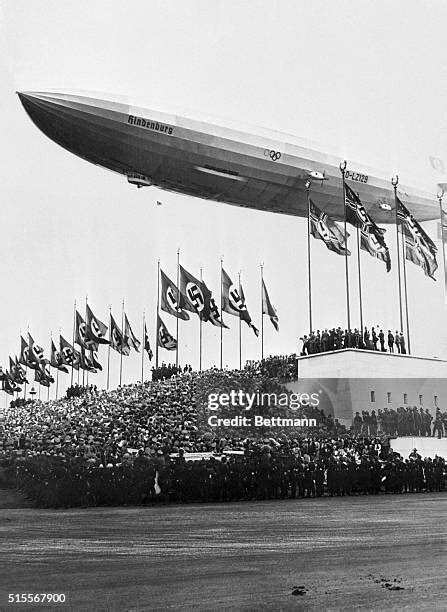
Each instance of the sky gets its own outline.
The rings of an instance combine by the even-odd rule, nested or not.
[[[0,88],[2,225],[0,271],[4,293],[0,305],[0,363],[7,367],[9,356],[19,352],[19,335],[29,331],[48,353],[50,336],[71,338],[74,302],[83,310],[86,298],[97,316],[107,323],[109,307],[120,321],[122,299],[134,332],[140,337],[144,309],[151,340],[154,344],[158,257],[165,272],[175,280],[177,248],[183,266],[198,277],[200,268],[209,287],[218,292],[221,256],[227,273],[236,281],[239,271],[253,322],[260,328],[260,262],[264,263],[264,278],[281,323],[278,334],[265,316],[265,354],[295,353],[308,324],[306,220],[233,207],[149,188],[136,190],[123,178],[79,159],[50,141],[32,124],[15,94],[16,90],[90,90],[124,97],[141,107],[210,115],[290,133],[316,144],[321,149],[400,176],[402,182],[437,194],[436,180],[427,157],[447,158],[447,49],[444,42],[447,4],[433,0],[405,2],[246,0],[133,1],[1,0],[0,5]],[[407,265],[412,353],[422,356],[447,358],[442,252],[440,247],[437,283],[425,278],[420,267]],[[344,261],[314,239],[312,243],[314,328],[345,325]],[[368,324],[395,329],[399,326],[396,266],[387,276],[383,264],[362,253],[364,319]],[[179,324],[179,361],[198,366],[198,319]],[[232,329],[224,333],[224,365],[238,366],[238,321],[229,314],[226,320]],[[208,324],[203,329],[203,366],[219,363],[219,331]],[[260,342],[246,326],[242,333],[243,360],[260,358]],[[134,354],[124,360],[123,383],[132,382],[141,378],[141,357]],[[351,261],[352,311],[358,315],[355,260]],[[119,355],[111,354],[111,386],[118,385]],[[395,232],[387,226],[391,256],[395,262]],[[163,315],[169,330],[175,335],[175,318]],[[436,222],[425,225],[433,239],[438,239]],[[105,373],[92,377],[99,387],[105,384]],[[173,361],[173,354],[160,350],[160,360]],[[108,355],[103,347],[99,359],[105,364]],[[61,375],[61,389],[70,379]]]

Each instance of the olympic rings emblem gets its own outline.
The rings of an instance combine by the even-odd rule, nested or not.
[[[264,156],[269,157],[272,161],[276,161],[280,159],[282,155],[281,152],[278,151],[265,149],[264,152]]]

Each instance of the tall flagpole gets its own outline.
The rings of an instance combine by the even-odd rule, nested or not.
[[[357,242],[357,252],[358,274],[359,300],[360,320],[360,328],[361,336],[363,339],[363,317],[362,294],[361,270],[360,244],[360,241],[359,228],[360,227],[356,226]]]
[[[112,325],[111,316],[112,318],[111,311],[111,303],[109,306],[109,342],[108,347],[107,368],[107,391],[109,390],[110,374],[110,363],[111,343],[111,323]]]
[[[447,290],[447,275],[446,258],[444,236],[444,213],[442,205],[443,196],[445,191],[442,189],[437,195],[439,203],[440,209],[441,231],[441,239],[443,252],[444,274],[444,280],[445,290]]]
[[[222,323],[222,309],[223,287],[223,257],[221,257],[220,262],[221,266],[220,273],[220,319]],[[223,370],[223,328],[221,325],[220,330],[220,369]]]
[[[403,332],[403,318],[402,299],[401,276],[400,256],[399,235],[398,213],[397,192],[398,178],[398,174],[390,180],[394,188],[395,208],[396,235],[397,254],[398,276],[399,302],[400,322],[400,331]]]
[[[261,360],[263,360],[264,356],[264,328],[263,309],[262,305],[263,295],[262,291],[263,285],[263,263],[260,264],[261,282]]]
[[[49,384],[47,394],[47,401],[49,401],[50,397],[50,386],[51,384],[48,380]],[[50,331],[50,356],[51,354],[52,334],[52,331]],[[51,378],[51,365],[49,365],[49,374],[50,372],[49,378]]]
[[[347,329],[349,333],[351,329],[350,312],[349,284],[349,275],[348,254],[347,241],[348,243],[347,232],[347,217],[346,200],[345,177],[345,173],[347,165],[346,159],[340,163],[340,169],[342,176],[343,203],[344,209],[344,222],[345,244],[345,271],[346,293],[347,319]]]
[[[141,348],[142,346],[141,366],[141,379],[142,385],[144,382],[144,362],[145,342],[145,310],[143,310],[143,318],[142,337],[142,341]]]
[[[199,315],[199,372],[203,371],[202,370],[202,319]],[[204,268],[200,267],[200,281],[203,282],[203,269]]]
[[[73,350],[75,350],[74,347],[75,333],[76,313],[76,300],[74,300],[74,306],[73,323],[72,344]],[[72,363],[71,374],[71,386],[73,386],[74,365],[75,354],[73,353]]]
[[[157,296],[156,319],[156,331],[155,335],[156,343],[155,347],[156,359],[155,365],[156,369],[158,368],[159,358],[158,332],[159,305],[160,283],[160,259],[158,259],[157,266]]]
[[[176,308],[177,312],[176,323],[176,369],[178,369],[179,357],[179,312],[180,301],[179,278],[179,258],[180,250],[178,247],[177,252],[177,301]]]
[[[124,299],[123,297],[122,303],[122,307],[121,328],[121,335],[122,341],[121,339],[120,356],[120,368],[119,385],[121,388],[122,384],[122,380],[123,360],[123,353],[125,337],[124,334]]]
[[[58,398],[58,388],[59,372],[59,368],[57,368],[56,371],[56,401]]]
[[[406,324],[407,339],[408,353],[410,356],[411,352],[410,330],[409,319],[408,302],[406,272],[406,247],[405,238],[403,232],[403,227],[401,230],[402,238],[401,237],[402,246],[403,270],[404,290],[405,302]]]
[[[307,213],[307,243],[308,265],[308,295],[309,317],[309,333],[312,333],[313,328],[312,325],[312,294],[311,271],[311,244],[310,237],[311,233],[310,210],[310,191],[311,181],[307,179],[305,186],[307,198],[307,205],[308,209]]]
[[[239,316],[239,369],[242,370],[242,333],[241,318],[239,314]],[[239,287],[239,296],[241,293],[241,272],[238,273]]]

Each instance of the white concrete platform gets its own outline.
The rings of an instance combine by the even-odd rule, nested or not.
[[[298,359],[298,376],[304,378],[364,378],[368,377],[383,378],[409,378],[413,377],[424,378],[447,378],[447,361],[434,358],[426,358],[414,356],[355,349],[343,349],[340,350],[300,357]]]
[[[447,361],[434,358],[427,358],[354,349],[342,350],[301,357],[298,360],[298,381],[287,385],[290,391],[298,392],[319,393],[321,398],[320,406],[327,413],[331,413],[345,425],[350,425],[355,412],[370,411],[386,408],[396,409],[402,406],[415,406],[428,409],[434,417],[437,406],[444,412],[447,408]]]

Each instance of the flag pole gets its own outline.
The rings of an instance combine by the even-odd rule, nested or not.
[[[123,360],[123,353],[125,337],[124,334],[124,299],[123,297],[122,304],[122,308],[121,329],[121,336],[120,359],[120,366],[119,385],[121,388],[122,384],[122,380]]]
[[[351,330],[350,311],[349,286],[349,275],[348,254],[347,241],[348,243],[347,230],[347,217],[346,200],[345,177],[345,173],[347,165],[346,159],[340,163],[340,169],[342,176],[343,203],[344,209],[344,222],[345,244],[345,271],[346,293],[347,319],[347,330],[349,334]]]
[[[145,332],[144,334],[145,326],[145,310],[143,310],[143,316],[142,337],[142,341],[141,345],[142,349],[141,364],[141,382],[143,385],[144,381],[144,361],[145,341]]]
[[[444,274],[444,280],[445,290],[447,290],[447,278],[446,255],[445,251],[444,232],[444,213],[442,205],[442,202],[444,194],[443,188],[437,195],[439,203],[440,209],[441,231],[441,239],[443,252]]]
[[[240,313],[239,315],[239,369],[242,370],[242,331],[241,320]],[[238,274],[239,286],[239,296],[241,293],[241,274],[240,270]]]
[[[58,397],[58,386],[59,372],[59,368],[56,368],[56,396],[55,398],[57,401]]]
[[[177,251],[177,301],[176,308],[177,312],[176,321],[176,368],[178,371],[179,355],[179,319],[180,301],[179,278],[179,260],[180,248],[178,248]]]
[[[107,391],[109,390],[110,372],[110,363],[111,343],[111,323],[112,325],[111,318],[111,304],[109,304],[109,341],[108,348],[107,369]]]
[[[311,271],[311,246],[310,237],[311,233],[310,218],[310,191],[311,181],[307,180],[305,184],[307,199],[307,243],[308,265],[308,295],[309,317],[309,333],[312,333],[313,328],[312,323],[312,294]]]
[[[263,303],[263,295],[262,291],[263,285],[263,262],[260,263],[261,283],[261,360],[263,360],[264,356],[264,328],[263,309],[262,305]]]
[[[76,317],[76,298],[74,301],[73,327],[72,340],[72,346],[74,350],[75,331]],[[71,371],[71,386],[73,386],[74,367],[74,363],[75,355],[73,352],[72,366]]]
[[[202,370],[202,319],[199,315],[199,372],[203,371]],[[204,268],[200,267],[200,278],[201,284],[203,281],[203,269]]]
[[[159,307],[159,296],[160,292],[159,288],[160,284],[160,259],[158,259],[157,268],[157,296],[156,319],[156,335],[155,333],[156,343],[155,349],[156,353],[156,361],[155,365],[156,369],[158,368],[159,358],[158,335],[158,329]]]
[[[392,184],[394,189],[395,209],[396,236],[397,254],[398,278],[399,300],[400,326],[400,331],[403,332],[403,319],[402,298],[401,277],[400,254],[398,222],[398,208],[397,187],[399,179],[397,173],[396,176],[391,179]]]
[[[220,262],[221,266],[220,271],[220,316],[221,323],[223,319],[222,314],[222,308],[223,286],[223,257],[221,256]],[[223,370],[223,328],[221,325],[220,330],[220,369]]]
[[[402,244],[403,271],[404,290],[405,302],[406,326],[407,338],[408,354],[411,355],[410,327],[409,321],[408,298],[407,286],[406,271],[406,249],[405,238],[403,232],[403,228],[401,228],[401,232],[402,236],[401,240]]]
[[[361,336],[363,339],[363,317],[362,294],[361,270],[360,238],[359,231],[359,226],[356,226],[357,242],[357,252],[358,274],[358,278],[359,298],[360,320],[360,328]]]
[[[50,397],[50,387],[51,383],[49,382],[48,390],[47,395],[47,401],[49,401]],[[51,354],[52,334],[52,330],[50,330],[50,356]],[[51,378],[51,363],[49,366],[49,374],[50,372],[49,378]]]

